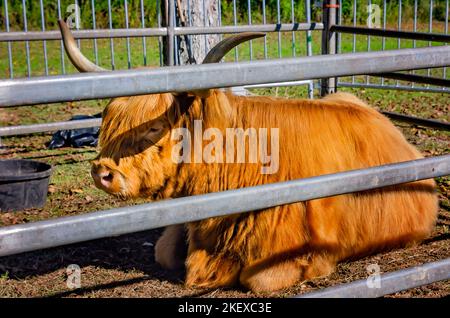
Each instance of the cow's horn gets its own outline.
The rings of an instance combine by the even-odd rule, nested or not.
[[[103,72],[107,70],[98,66],[87,59],[82,53],[77,46],[74,38],[69,28],[66,23],[62,20],[58,20],[59,27],[62,34],[62,37],[67,55],[75,67],[81,72]]]
[[[220,62],[223,57],[232,49],[238,45],[246,41],[265,36],[265,33],[257,32],[246,32],[234,35],[223,40],[211,49],[205,58],[202,64],[212,63],[216,63]]]

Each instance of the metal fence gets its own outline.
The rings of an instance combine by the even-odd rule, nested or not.
[[[262,0],[260,6],[251,6],[252,1],[234,0],[226,13],[222,8],[222,1],[218,0],[217,24],[212,26],[204,19],[204,26],[193,26],[190,10],[186,21],[180,21],[177,0],[167,1],[166,12],[161,12],[161,0],[151,1],[139,0],[139,7],[130,13],[127,0],[123,1],[122,11],[115,10],[108,0],[106,11],[99,12],[99,1],[92,0],[81,9],[77,0],[57,0],[54,10],[49,10],[41,0],[35,4],[35,9],[40,11],[40,26],[38,31],[35,26],[30,27],[28,19],[30,0],[21,0],[21,6],[14,5],[15,10],[23,9],[19,12],[11,12],[9,0],[3,0],[4,32],[0,32],[0,46],[2,50],[0,64],[5,71],[0,73],[0,78],[65,74],[75,72],[74,68],[67,62],[57,26],[47,21],[51,18],[63,18],[68,16],[73,21],[74,33],[85,53],[97,63],[113,70],[149,65],[162,65],[165,59],[170,66],[180,64],[178,45],[181,37],[187,36],[189,40],[195,35],[204,34],[206,51],[208,47],[207,34],[222,34],[249,31],[259,31],[273,33],[268,39],[251,41],[244,49],[235,49],[234,56],[226,59],[235,61],[289,57],[313,54],[312,30],[323,31],[323,22],[316,22],[311,13],[321,11],[321,1],[291,1],[288,9],[277,1],[275,12],[269,12],[267,2]],[[404,40],[399,33],[395,39],[374,33],[366,34],[356,31],[355,28],[366,27],[404,31],[448,34],[449,0],[445,0],[443,21],[436,20],[436,1],[414,1],[413,9],[408,6],[408,2],[399,0],[395,8],[396,24],[389,18],[386,11],[396,2],[383,0],[345,0],[336,2],[339,6],[331,24],[350,26],[354,28],[334,28],[337,35],[332,48],[338,53],[382,50],[437,45],[432,40]],[[448,72],[446,67],[413,72],[409,74],[432,76],[447,82],[421,83],[415,78],[390,79],[370,76],[341,78],[336,82],[338,87],[363,87],[448,92]],[[107,15],[107,22],[104,28],[98,29],[97,21],[101,15]],[[428,10],[427,22],[418,19],[418,11]],[[78,16],[90,16],[89,22],[84,22],[81,30]],[[314,51],[317,55],[326,43],[317,41]],[[309,97],[313,96],[313,82],[289,84],[309,84]],[[133,14],[140,17],[131,24],[130,18]],[[167,39],[167,50],[163,51],[163,43]],[[15,23],[10,23],[10,16],[15,16]],[[246,11],[242,12],[242,3],[246,3]],[[149,15],[149,6],[156,9]]]
[[[393,1],[381,0],[369,0],[363,1],[351,0],[351,7],[352,15],[348,22],[343,21],[342,15],[343,5],[339,6],[338,12],[337,25],[334,29],[337,33],[337,53],[365,51],[376,51],[389,49],[412,48],[436,45],[441,45],[437,41],[448,43],[450,38],[448,34],[449,12],[449,0],[445,0],[444,12],[440,18],[444,21],[437,21],[435,13],[436,1],[432,0],[422,1],[414,0],[412,8],[408,1],[398,0],[396,9],[393,5]],[[352,87],[405,90],[413,91],[450,92],[450,78],[446,67],[408,72],[408,76],[389,78],[378,76],[353,76],[349,78],[338,78],[337,87]],[[427,10],[427,21],[420,22],[418,18],[418,9]],[[396,15],[396,21],[388,21],[387,9],[396,10],[390,13]],[[365,8],[367,15],[362,18],[358,16],[358,6]],[[408,16],[412,21],[405,20],[405,10],[412,11],[412,15]],[[426,35],[435,32],[443,36],[431,38]],[[358,45],[358,38],[365,41],[365,47]],[[386,29],[400,31],[387,33],[381,31]],[[352,45],[343,45],[344,42]]]
[[[324,30],[322,48],[327,55],[304,57],[299,58],[296,50],[292,49],[293,58],[190,66],[178,66],[150,69],[116,71],[112,73],[95,73],[8,79],[0,81],[0,107],[103,98],[158,92],[183,91],[219,87],[225,87],[288,82],[322,78],[325,90],[345,84],[339,81],[333,85],[333,78],[363,75],[383,74],[399,76],[398,71],[444,67],[450,65],[450,47],[446,46],[355,53],[333,54],[335,49],[339,50],[339,35],[346,30],[335,25],[337,6],[334,0],[326,1],[328,11],[324,24],[314,23],[299,24],[293,20],[289,24],[253,25],[250,18],[246,25],[238,25],[236,12],[233,25],[213,28],[164,26],[159,25],[153,28],[130,28],[106,30],[75,31],[76,38],[91,39],[93,46],[92,55],[102,64],[98,43],[102,39],[109,41],[110,62],[112,68],[117,68],[118,62],[115,38],[125,37],[125,68],[133,66],[131,37],[143,41],[142,54],[142,63],[150,64],[148,47],[145,42],[148,36],[152,39],[172,38],[172,49],[168,50],[167,58],[176,64],[177,58],[176,37],[185,34],[198,34],[239,32],[259,28],[276,33],[278,38],[276,52],[283,57],[281,28],[284,32],[293,32],[289,42],[295,49],[295,31]],[[34,250],[149,229],[173,224],[190,222],[207,218],[255,210],[295,202],[372,189],[390,185],[442,176],[450,174],[450,155],[437,157],[310,178],[172,200],[32,223],[0,228],[0,256],[8,255]],[[13,77],[13,49],[11,41],[25,40],[25,47],[32,41],[43,41],[44,75],[51,74],[53,69],[48,63],[48,48],[45,41],[61,39],[58,31],[44,31],[19,33],[10,30],[0,34],[0,41],[7,41],[7,62],[11,67],[8,76]],[[450,278],[447,259],[443,264],[426,267],[429,275],[419,283],[423,284]],[[409,273],[386,277],[389,284],[404,282]],[[42,131],[49,128],[56,129],[57,125],[45,124],[50,126],[28,128],[28,132]],[[448,123],[431,122],[426,120],[410,118],[434,125],[448,129]],[[25,49],[25,65],[28,70],[32,51]],[[67,72],[69,68],[61,57],[61,73]],[[270,44],[265,42],[261,45],[269,58]],[[251,60],[254,47],[249,44],[246,56]],[[359,84],[356,76],[355,82],[348,85],[372,85],[371,82]],[[235,51],[234,59],[243,58],[242,52]],[[5,15],[8,16],[7,0],[3,0]],[[70,128],[81,127],[79,123],[72,123]],[[351,32],[364,32],[361,27]],[[108,9],[111,17],[112,11],[109,0]],[[99,125],[97,119],[89,125]],[[411,284],[405,284],[403,288],[410,288]],[[148,26],[143,18],[142,26]],[[44,4],[40,1],[41,13]],[[21,132],[15,127],[14,133]],[[111,18],[108,25],[112,27]]]

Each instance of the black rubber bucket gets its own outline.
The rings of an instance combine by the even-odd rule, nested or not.
[[[28,208],[38,208],[44,206],[46,202],[49,180],[52,170],[51,166],[45,163],[29,160],[14,159],[10,160],[0,160],[0,211],[7,211],[20,210]]]

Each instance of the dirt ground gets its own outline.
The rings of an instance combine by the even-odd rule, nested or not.
[[[301,282],[286,290],[275,293],[257,295],[239,288],[211,290],[192,289],[183,287],[183,272],[169,272],[159,267],[154,261],[154,246],[160,233],[160,229],[23,254],[0,258],[0,297],[277,297],[287,297],[368,277],[367,266],[376,263],[384,273],[450,257],[450,177],[437,178],[440,201],[440,208],[438,222],[432,235],[420,245],[378,254],[356,261],[339,264],[335,272],[327,277]],[[50,184],[47,203],[44,208],[13,212],[0,212],[0,226],[24,223],[66,215],[71,215],[131,204],[106,195],[94,187],[89,176],[89,161],[95,157],[97,151],[93,148],[47,150],[45,144],[51,138],[50,133],[24,137],[3,138],[0,158],[31,158],[51,163],[55,168]],[[415,145],[427,156],[449,153],[450,133],[397,123],[411,143]],[[448,121],[449,108],[448,95],[440,94],[416,98],[414,110],[409,113]],[[444,281],[391,295],[386,297],[442,297],[450,295],[450,281]],[[407,100],[403,101],[400,96],[394,96],[391,103],[384,104],[383,99],[387,96],[381,91],[380,96],[370,95],[359,95],[376,107],[388,110],[398,110]],[[66,285],[68,277],[66,269],[69,264],[77,264],[81,270],[81,288],[73,290]],[[0,120],[14,124],[20,122],[17,112],[0,112]],[[429,113],[420,107],[433,104],[433,111]],[[81,107],[70,110],[76,113],[89,113]],[[138,204],[144,200],[135,200],[132,204]],[[100,105],[90,113],[100,109]]]

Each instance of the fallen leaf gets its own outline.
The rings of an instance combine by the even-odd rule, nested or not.
[[[48,193],[51,194],[52,194],[56,192],[56,187],[53,185],[49,185],[48,189]]]

